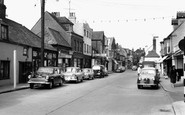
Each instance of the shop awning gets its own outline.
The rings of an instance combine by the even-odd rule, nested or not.
[[[176,56],[183,55],[183,52],[180,50],[178,50],[172,55]]]
[[[161,63],[169,56],[165,56],[159,60],[159,63]]]

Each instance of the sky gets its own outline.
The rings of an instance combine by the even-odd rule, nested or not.
[[[185,11],[185,0],[46,0],[45,6],[45,10],[49,12],[60,12],[60,16],[64,16],[69,17],[69,7],[71,12],[75,12],[76,17],[78,22],[87,22],[91,28],[95,31],[104,31],[106,37],[114,37],[117,43],[121,45],[124,48],[134,49],[135,50],[139,48],[144,48],[147,50],[151,50],[150,46],[152,45],[153,37],[158,36],[156,39],[157,43],[157,53],[160,49],[160,42],[170,34],[173,30],[171,23],[171,19],[176,17],[176,13],[179,11]],[[17,22],[21,24],[29,29],[31,29],[41,16],[41,9],[40,0],[4,0],[6,7],[7,7],[6,12],[8,18]]]

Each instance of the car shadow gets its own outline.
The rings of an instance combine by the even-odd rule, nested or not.
[[[147,90],[158,90],[162,88],[159,86],[157,88],[155,87],[143,87],[140,89]]]

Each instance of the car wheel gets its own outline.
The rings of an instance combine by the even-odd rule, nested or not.
[[[141,85],[137,85],[139,90],[140,89],[143,87]]]
[[[80,82],[78,76],[76,82],[77,83],[79,83]]]
[[[82,83],[84,78],[82,76],[81,81]]]
[[[157,90],[159,87],[159,85],[157,83],[155,87]]]
[[[62,78],[59,84],[59,86],[62,86],[64,82]]]
[[[51,89],[53,88],[53,82],[50,82],[50,84],[48,84],[48,88]]]
[[[34,88],[34,84],[32,82],[30,85],[30,89],[33,89]]]

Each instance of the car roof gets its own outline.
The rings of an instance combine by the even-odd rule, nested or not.
[[[79,67],[66,67],[69,68],[78,68],[79,70]]]
[[[49,66],[45,67],[38,67],[41,68],[63,68],[61,67],[56,67]]]
[[[157,68],[151,67],[145,67],[141,69],[148,70],[155,70]]]

